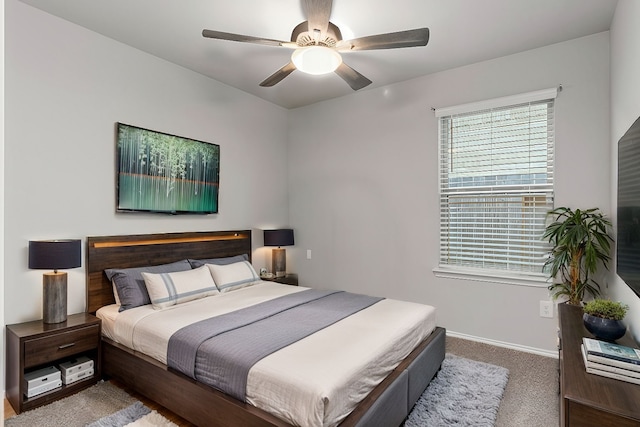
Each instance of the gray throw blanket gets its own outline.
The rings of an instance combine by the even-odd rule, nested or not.
[[[323,291],[311,289],[284,296],[223,315],[203,320],[178,330],[169,340],[167,358],[168,366],[235,397],[245,402],[246,385],[248,373],[251,367],[264,357],[336,322],[378,302],[381,298],[349,293],[341,291]]]

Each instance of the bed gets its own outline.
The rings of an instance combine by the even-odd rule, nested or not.
[[[116,309],[113,286],[104,271],[109,270],[168,264],[187,259],[206,259],[245,256],[250,261],[252,247],[250,230],[91,237],[87,238],[87,312],[98,314],[103,320],[102,370],[105,376],[114,378],[196,425],[205,426],[270,426],[315,425],[318,410],[306,410],[301,400],[307,392],[287,391],[287,373],[275,370],[279,363],[291,363],[291,377],[303,376],[302,382],[311,381],[303,375],[330,377],[323,364],[337,366],[336,381],[346,379],[353,363],[356,367],[360,357],[334,358],[356,354],[357,349],[349,347],[350,341],[335,334],[339,324],[363,325],[381,318],[389,319],[401,311],[395,304],[406,304],[392,300],[375,301],[371,305],[259,361],[249,372],[246,387],[246,399],[234,397],[166,365],[167,341],[182,325],[182,320],[164,320],[157,311],[178,314],[182,311],[190,316],[199,311],[216,310],[211,304],[221,307],[251,308],[253,303],[244,302],[293,298],[321,291],[266,282],[256,282],[251,286],[185,303],[167,310],[156,310],[146,305],[121,312]],[[398,354],[387,356],[389,348],[368,362],[384,372],[376,371],[366,385],[354,385],[352,380],[345,380],[347,389],[339,388],[331,398],[320,398],[320,402],[329,402],[320,424],[347,426],[387,426],[400,425],[439,368],[444,356],[444,329],[437,327],[429,313],[429,319],[416,317],[415,322],[424,324],[420,332],[395,338],[392,348],[399,347]],[[118,334],[114,319],[121,325],[126,317],[135,319],[133,326],[121,326],[119,330],[141,331],[155,324],[167,325],[157,331],[158,336],[140,340]],[[386,334],[395,337],[394,327],[380,324],[379,337]],[[423,306],[408,304],[418,313],[427,311]],[[315,413],[315,421],[307,421],[306,413]],[[330,361],[345,359],[344,365]],[[301,363],[296,375],[295,360]],[[293,402],[294,412],[285,406]],[[319,349],[329,351],[323,356]]]

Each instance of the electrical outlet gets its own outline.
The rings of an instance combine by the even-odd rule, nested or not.
[[[308,249],[307,252],[306,257],[309,261],[312,257],[311,256],[311,249]]]
[[[552,301],[540,301],[539,308],[539,314],[541,317],[552,318],[554,317],[553,309],[553,305]]]

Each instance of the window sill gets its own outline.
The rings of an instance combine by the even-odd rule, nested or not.
[[[466,280],[504,284],[530,287],[547,288],[549,285],[548,278],[542,274],[538,275],[534,274],[521,274],[488,270],[446,266],[438,266],[432,270],[435,276],[442,278]]]

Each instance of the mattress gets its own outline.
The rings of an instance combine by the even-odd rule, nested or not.
[[[310,426],[334,426],[344,419],[367,394],[378,384],[421,342],[436,328],[436,311],[432,306],[389,299],[385,299],[264,358],[252,367],[247,378],[247,402],[295,425]],[[163,310],[154,310],[150,305],[119,312],[116,305],[101,308],[97,314],[103,321],[103,334],[116,342],[166,363],[168,340],[174,332],[187,325],[206,318],[226,313],[308,288],[278,284],[273,282],[260,282],[252,286],[182,304]]]

